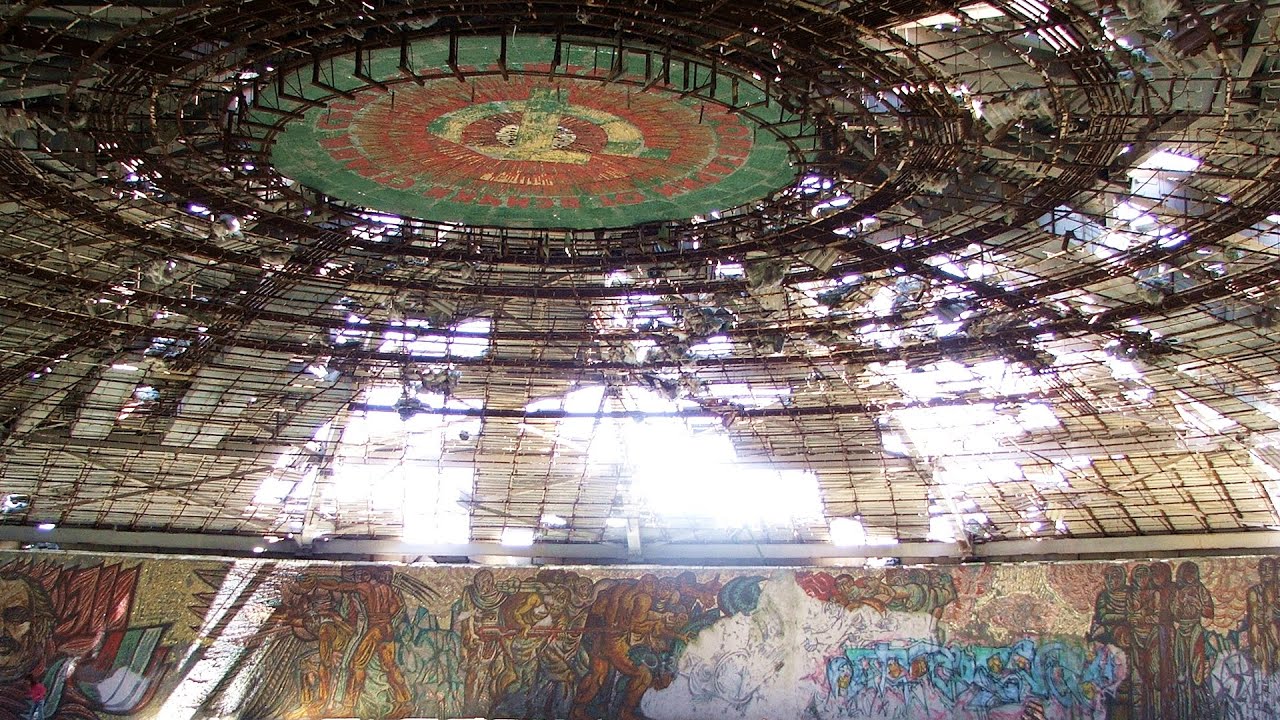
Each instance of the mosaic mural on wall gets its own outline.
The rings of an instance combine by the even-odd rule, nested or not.
[[[606,718],[748,718],[1198,719],[1249,720],[1273,717],[1280,698],[1280,579],[1275,558],[839,570],[660,570],[420,568],[250,560],[216,561],[58,554],[0,555],[0,719],[25,717],[25,677],[39,674],[50,689],[46,718],[404,718],[409,717]]]

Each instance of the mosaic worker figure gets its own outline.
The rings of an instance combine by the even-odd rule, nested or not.
[[[392,570],[385,568],[357,568],[353,580],[318,579],[315,584],[319,589],[351,593],[359,602],[364,615],[364,631],[358,640],[350,662],[351,666],[341,707],[344,714],[353,712],[363,692],[370,662],[377,657],[391,691],[391,698],[395,706],[393,714],[408,712],[413,698],[397,662],[393,621],[402,610],[403,604],[392,583]]]

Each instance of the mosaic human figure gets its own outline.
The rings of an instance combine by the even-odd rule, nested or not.
[[[505,660],[500,666],[494,682],[494,700],[491,715],[501,709],[514,710],[525,713],[531,710],[529,705],[535,692],[540,657],[552,633],[550,625],[552,613],[537,586],[526,582],[520,589],[509,594],[498,610],[498,620],[501,631],[500,648]]]
[[[1179,564],[1172,602],[1172,618],[1174,622],[1173,661],[1176,670],[1175,695],[1175,716],[1185,718],[1209,719],[1214,716],[1208,682],[1213,660],[1208,653],[1206,633],[1203,622],[1214,618],[1214,604],[1211,595],[1200,579],[1199,567],[1193,562],[1187,561]]]
[[[1132,635],[1130,661],[1132,671],[1131,706],[1135,720],[1162,720],[1172,713],[1176,704],[1175,677],[1173,602],[1175,588],[1172,579],[1172,570],[1168,564],[1159,562],[1134,568],[1128,616]]]
[[[451,628],[459,635],[462,649],[463,695],[464,707],[472,711],[488,711],[495,701],[493,686],[496,677],[500,675],[503,658],[501,631],[499,625],[499,610],[509,594],[497,586],[493,573],[487,569],[479,570],[452,608]]]
[[[543,714],[549,717],[563,717],[573,697],[576,682],[587,670],[588,660],[583,644],[583,632],[587,619],[588,612],[595,597],[595,589],[591,579],[570,572],[563,584],[557,586],[557,600],[550,603],[555,631],[548,640],[540,659],[541,681],[547,685],[547,695]]]
[[[1095,601],[1093,618],[1086,639],[1095,642],[1114,645],[1123,648],[1128,648],[1130,637],[1128,622],[1129,588],[1124,565],[1109,565],[1104,572],[1104,584]]]
[[[102,712],[118,715],[133,714],[149,704],[169,667],[169,647],[162,642],[166,627],[130,628],[129,621],[141,569],[111,563],[72,568],[48,562],[12,562],[0,568],[0,717],[21,717],[27,706],[25,678],[34,674],[48,689],[47,705],[59,720],[97,720]],[[116,672],[124,654],[138,670],[125,674]],[[141,658],[136,654],[139,647],[150,647]]]
[[[1158,609],[1152,584],[1150,566],[1140,565],[1133,569],[1130,575],[1129,600],[1126,613],[1126,621],[1130,635],[1129,645],[1126,649],[1130,666],[1130,695],[1131,717],[1135,720],[1156,720],[1155,699],[1157,678],[1156,661],[1159,628]]]
[[[42,663],[51,643],[53,630],[56,619],[48,593],[37,583],[26,576],[14,573],[0,574],[0,678],[13,682],[25,677]]]
[[[1158,682],[1159,715],[1162,719],[1169,716],[1176,705],[1176,693],[1175,689],[1177,672],[1176,659],[1174,653],[1174,636],[1175,632],[1173,608],[1176,589],[1174,581],[1172,565],[1164,562],[1152,563],[1152,578],[1157,606],[1156,616],[1158,623],[1156,667]]]
[[[1250,656],[1260,672],[1268,677],[1280,671],[1280,589],[1277,585],[1276,560],[1265,556],[1258,561],[1259,582],[1247,590],[1246,603],[1247,607],[1246,634]]]
[[[664,689],[674,680],[674,656],[678,644],[688,640],[680,632],[699,608],[708,609],[714,607],[718,583],[699,586],[690,572],[675,579],[660,581],[649,573],[636,580],[620,580],[600,590],[588,616],[584,631],[590,665],[575,694],[570,720],[589,720],[589,707],[605,688],[612,672],[625,679],[625,687],[616,715],[621,720],[640,720],[639,705],[644,693],[651,689]]]
[[[323,714],[331,707],[337,687],[336,674],[340,671],[341,659],[353,636],[355,623],[354,604],[344,602],[342,595],[332,590],[319,587],[315,577],[304,575],[281,587],[281,608],[285,623],[299,640],[315,646],[314,651],[303,657],[301,664],[302,680],[300,684],[302,693],[300,715]]]
[[[327,578],[318,579],[315,584],[318,589],[350,593],[359,602],[364,618],[363,631],[355,642],[355,649],[351,655],[349,672],[340,709],[343,714],[353,713],[362,696],[370,663],[376,656],[381,666],[391,693],[392,707],[389,717],[400,717],[412,711],[412,696],[396,658],[394,622],[404,606],[392,582],[392,571],[386,568],[358,568],[352,581]]]

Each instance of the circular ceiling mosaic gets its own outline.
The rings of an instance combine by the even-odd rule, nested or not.
[[[593,68],[567,66],[565,76],[542,73],[474,74],[463,81],[450,77],[386,86],[370,85],[304,111],[301,118],[287,121],[275,137],[271,161],[284,176],[338,199],[378,211],[435,221],[506,227],[589,229],[619,227],[664,220],[679,220],[748,203],[789,185],[796,177],[790,146],[742,112],[694,94],[596,79]]]

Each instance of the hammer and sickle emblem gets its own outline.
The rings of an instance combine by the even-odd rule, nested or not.
[[[597,153],[615,156],[666,159],[669,151],[645,148],[643,135],[634,125],[610,113],[564,102],[553,89],[540,88],[532,90],[528,100],[483,103],[446,114],[431,123],[428,130],[439,138],[461,145],[496,160],[505,160],[583,165]],[[520,117],[519,122],[506,125],[496,132],[492,141],[463,143],[463,132],[471,125],[492,116],[516,112]],[[604,147],[593,153],[576,147],[577,135],[562,123],[566,117],[593,124],[604,132],[606,139]]]

